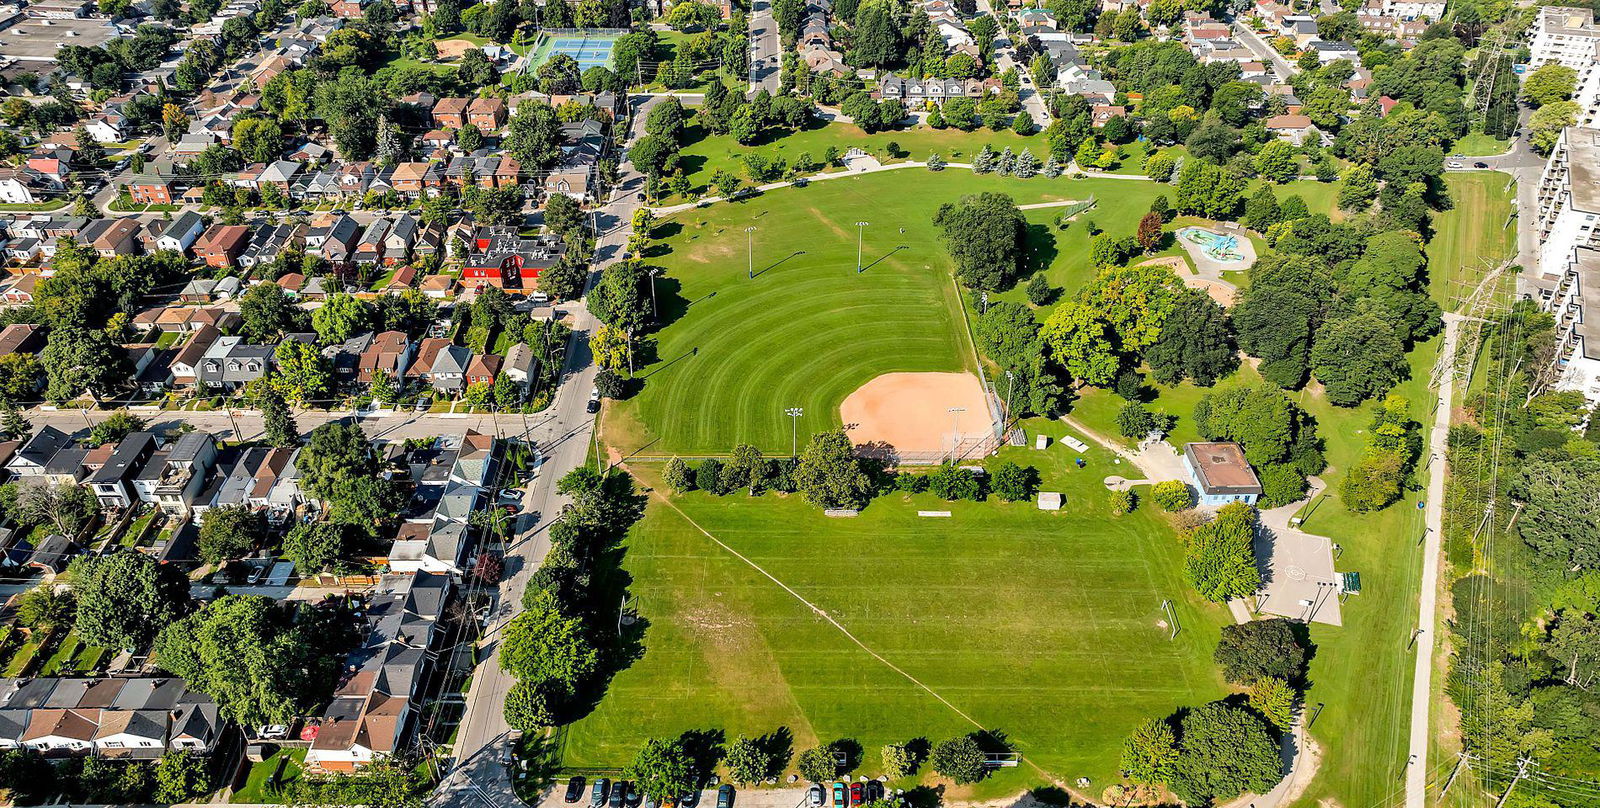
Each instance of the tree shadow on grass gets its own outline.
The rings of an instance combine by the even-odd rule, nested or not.
[[[1060,253],[1056,245],[1056,238],[1047,224],[1028,223],[1024,235],[1025,261],[1024,277],[1028,277],[1037,272],[1048,270]]]

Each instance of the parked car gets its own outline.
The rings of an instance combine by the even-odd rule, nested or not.
[[[644,796],[641,788],[636,784],[628,783],[625,802],[628,808],[640,808]]]
[[[569,780],[567,789],[565,795],[564,802],[570,804],[577,803],[580,799],[584,789],[585,779],[581,776],[575,776]]]
[[[660,808],[660,804],[652,797],[646,797],[643,804],[643,808]]]
[[[700,790],[696,787],[686,792],[678,798],[677,803],[680,808],[694,808],[698,803],[700,796]]]
[[[1474,168],[1483,169],[1489,168],[1489,164],[1483,161],[1478,161],[1474,162]]]
[[[734,799],[734,787],[728,784],[724,784],[718,787],[716,808],[732,808]]]
[[[865,800],[869,803],[883,799],[885,795],[885,790],[883,784],[877,780],[870,780],[865,785]]]
[[[281,724],[259,726],[257,734],[259,738],[269,740],[285,739],[288,735],[288,726]]]
[[[849,794],[849,804],[853,807],[863,805],[865,801],[863,784],[859,782],[850,783]]]
[[[609,798],[607,804],[608,808],[622,808],[624,803],[627,789],[627,783],[620,781],[611,788]]]
[[[832,787],[834,808],[844,808],[847,804],[847,793],[845,784],[842,782],[835,782]]]
[[[807,795],[809,808],[822,808],[825,803],[825,794],[821,784],[813,784],[808,788]]]
[[[589,399],[586,403],[586,413],[593,414],[598,412],[600,408],[600,401],[597,399]]]
[[[591,808],[599,808],[606,804],[609,790],[610,792],[610,781],[606,778],[602,777],[596,779],[593,784],[591,792]]]
[[[505,488],[500,491],[500,497],[513,500],[520,500],[522,494],[521,490],[514,488]]]

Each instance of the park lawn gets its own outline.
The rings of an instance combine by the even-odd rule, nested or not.
[[[830,519],[797,496],[715,497],[697,492],[671,498],[678,511],[655,498],[621,549],[630,605],[646,623],[643,656],[614,677],[597,710],[568,727],[562,737],[563,764],[576,770],[622,767],[645,738],[708,729],[755,736],[788,727],[797,751],[840,738],[854,739],[865,750],[860,774],[879,774],[878,747],[923,736],[934,742],[977,728],[956,711],[1005,736],[1029,761],[974,789],[958,789],[945,797],[997,797],[1043,781],[1091,777],[1093,794],[1113,781],[1123,737],[1140,721],[1223,696],[1227,691],[1210,657],[1226,610],[1196,601],[1182,580],[1181,547],[1166,522],[1147,507],[1122,519],[1109,517],[1103,478],[1115,471],[1110,453],[1097,448],[1081,454],[1054,440],[1046,451],[1010,446],[987,463],[1012,460],[1039,468],[1045,490],[1064,492],[1068,506],[1058,514],[1038,511],[1032,502],[947,503],[928,495],[892,494],[875,501],[854,519]],[[684,515],[840,622],[866,646],[949,702],[942,703],[851,641],[787,592],[699,532]],[[1165,598],[1175,605],[1182,630],[1174,642],[1157,624]],[[1028,434],[1066,435],[1059,421],[1036,419],[1022,424]],[[661,491],[659,462],[634,468],[645,484]],[[949,510],[952,518],[918,518],[917,510]]]
[[[792,164],[799,155],[808,154],[813,162],[821,164],[828,147],[835,147],[841,155],[851,148],[859,148],[872,154],[885,164],[907,160],[925,161],[930,153],[938,153],[945,162],[966,163],[987,144],[997,151],[1010,147],[1016,153],[1027,147],[1043,161],[1049,150],[1041,134],[1023,137],[1009,130],[965,132],[951,128],[939,129],[920,125],[904,130],[868,133],[853,124],[815,122],[808,128],[748,146],[741,145],[730,135],[714,135],[697,126],[688,127],[680,158],[693,193],[707,195],[711,176],[720,169],[749,181],[748,171],[742,159],[745,154],[758,153],[770,159],[781,158]],[[887,147],[892,142],[899,146],[899,154],[890,156]]]
[[[1427,246],[1433,297],[1447,310],[1453,310],[1475,286],[1488,266],[1513,257],[1516,247],[1516,219],[1510,219],[1515,191],[1510,176],[1499,172],[1462,172],[1445,174],[1454,205],[1453,209],[1436,214],[1434,221],[1435,235]]]
[[[1310,639],[1317,648],[1309,675],[1312,684],[1304,703],[1325,705],[1311,731],[1324,753],[1317,777],[1297,805],[1309,808],[1328,798],[1344,805],[1378,805],[1393,788],[1405,762],[1412,668],[1406,645],[1414,625],[1421,549],[1415,544],[1423,525],[1415,493],[1379,513],[1361,514],[1348,511],[1339,500],[1338,487],[1345,471],[1364,454],[1373,403],[1354,408],[1335,408],[1313,389],[1289,393],[1317,421],[1330,468],[1320,475],[1330,488],[1306,510],[1305,530],[1329,537],[1343,549],[1336,562],[1338,570],[1360,572],[1364,591],[1345,602],[1343,627],[1313,625]],[[1173,387],[1154,385],[1156,394],[1147,406],[1179,417],[1170,439],[1175,446],[1200,439],[1192,418],[1194,404],[1211,390],[1186,383]],[[1411,377],[1395,391],[1409,400],[1416,420],[1426,421],[1435,394],[1426,386],[1440,340],[1436,337],[1410,353]],[[1125,401],[1108,390],[1091,389],[1073,404],[1072,417],[1126,446],[1132,442],[1116,433],[1116,414]],[[1220,385],[1261,383],[1260,376],[1247,364]]]
[[[1511,147],[1508,139],[1495,138],[1474,130],[1456,141],[1450,153],[1473,157],[1484,156],[1493,156],[1505,153]]]
[[[604,437],[626,453],[644,449],[648,455],[724,453],[743,441],[770,452],[788,452],[791,434],[785,407],[804,407],[797,431],[803,435],[839,426],[838,405],[860,385],[887,372],[976,370],[947,254],[931,219],[939,205],[980,190],[1011,193],[1019,204],[1087,198],[1091,193],[1107,202],[1097,221],[1130,232],[1159,186],[1144,182],[974,176],[969,171],[906,169],[781,189],[735,203],[720,203],[679,213],[658,226],[650,260],[666,269],[656,286],[665,327],[656,334],[658,360],[640,365],[643,389],[632,398],[607,404]],[[1073,227],[1048,256],[1043,224],[1030,229],[1041,264],[1047,257],[1056,276],[1087,270],[1080,227]],[[746,280],[746,226],[753,226],[755,281]],[[862,250],[865,273],[855,273],[857,221],[867,221]]]

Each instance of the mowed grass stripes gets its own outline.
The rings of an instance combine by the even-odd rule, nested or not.
[[[1123,224],[1130,231],[1159,185],[1102,180],[1018,180],[954,170],[937,173],[914,169],[823,182],[775,191],[736,204],[722,203],[673,215],[657,228],[658,246],[650,261],[665,269],[657,290],[665,326],[657,333],[657,361],[638,370],[646,381],[632,400],[607,404],[605,440],[626,452],[642,450],[651,455],[726,453],[743,441],[773,453],[789,451],[791,425],[783,410],[801,406],[806,412],[797,425],[801,438],[840,425],[838,407],[853,390],[885,372],[974,371],[973,358],[948,257],[932,218],[940,205],[981,190],[1010,193],[1019,204],[1061,199],[1135,197]],[[861,232],[862,273],[856,272],[859,221],[870,222]],[[1062,261],[1087,260],[1058,254]],[[749,280],[747,263],[758,275]]]

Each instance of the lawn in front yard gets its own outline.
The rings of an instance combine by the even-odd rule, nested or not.
[[[646,622],[643,656],[614,678],[597,709],[562,733],[563,764],[578,769],[623,766],[645,738],[709,729],[756,736],[785,727],[793,733],[795,752],[838,738],[853,739],[864,751],[860,774],[877,775],[881,745],[923,737],[935,742],[977,729],[968,719],[1007,737],[1027,762],[975,788],[950,790],[946,798],[1000,796],[1049,779],[1068,783],[1089,776],[1093,794],[1113,781],[1123,738],[1140,721],[1225,695],[1211,656],[1226,610],[1194,600],[1183,580],[1180,544],[1165,521],[1146,507],[1127,517],[1110,518],[1102,479],[1120,470],[1103,449],[1080,454],[1054,440],[1047,451],[1008,446],[998,458],[1038,467],[1045,489],[1066,494],[1066,509],[1050,514],[1027,502],[948,503],[929,495],[893,494],[876,500],[854,519],[831,519],[797,496],[715,497],[696,492],[653,502],[621,550],[630,605]],[[1174,602],[1183,630],[1173,642],[1159,625],[1165,598]],[[1029,434],[1066,435],[1061,422],[1039,419],[1022,424]],[[788,587],[792,594],[699,532],[702,528]],[[635,468],[644,483],[661,491],[659,463]],[[861,642],[811,611],[799,597],[815,605]],[[951,511],[950,518],[919,518],[918,510]],[[609,578],[596,585],[621,590],[623,582]]]

